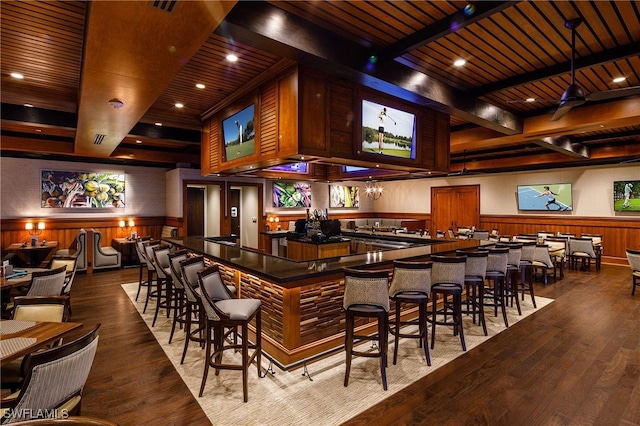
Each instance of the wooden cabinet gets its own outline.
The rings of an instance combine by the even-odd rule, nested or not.
[[[296,241],[287,241],[287,250],[288,258],[298,261],[321,259],[344,256],[350,254],[350,241],[331,242],[319,244]]]

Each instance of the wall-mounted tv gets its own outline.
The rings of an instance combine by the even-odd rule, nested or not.
[[[362,118],[361,145],[359,149],[362,153],[368,153],[408,159],[416,159],[416,115],[390,106],[363,99],[362,104]]]
[[[613,186],[614,204],[614,211],[640,211],[640,180],[628,180],[626,181],[615,181]]]
[[[276,171],[288,173],[307,173],[308,167],[307,162],[302,162],[298,163],[286,164],[270,167],[264,170],[271,171]]]
[[[222,120],[222,129],[225,152],[225,156],[224,161],[229,161],[244,157],[255,153],[255,105],[251,104],[245,108]]]
[[[307,208],[311,207],[311,185],[308,183],[295,182],[297,183],[279,182],[273,182],[273,207],[284,208]]]
[[[561,184],[520,185],[517,188],[517,201],[519,210],[528,211],[569,211],[573,210],[572,195],[572,187],[570,183],[563,183]]]
[[[366,167],[350,166],[343,166],[343,172],[348,173],[359,172],[366,171],[370,170],[370,169]]]
[[[355,186],[329,185],[329,208],[359,208],[359,187]]]

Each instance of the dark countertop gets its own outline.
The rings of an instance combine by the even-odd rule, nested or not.
[[[432,254],[441,254],[461,249],[475,248],[479,245],[492,244],[487,241],[467,240],[423,240],[425,245],[396,250],[378,251],[368,254],[361,254],[309,261],[296,261],[259,252],[255,250],[242,248],[238,246],[208,241],[200,236],[190,236],[181,238],[164,238],[163,240],[211,258],[236,268],[244,272],[252,274],[291,289],[297,286],[296,281],[342,272],[343,268],[357,268],[378,265],[386,265],[390,267],[393,260],[409,260],[425,258]],[[380,234],[375,234],[375,238],[382,238]]]

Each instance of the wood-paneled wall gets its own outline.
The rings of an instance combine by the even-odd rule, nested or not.
[[[93,228],[103,233],[102,245],[106,246],[110,245],[113,238],[126,237],[135,231],[140,236],[151,236],[155,238],[160,238],[163,225],[177,226],[175,219],[169,224],[166,217],[144,217],[122,218],[127,220],[134,219],[135,227],[122,229],[118,226],[121,218],[112,216],[107,217],[77,218],[68,219],[60,218],[43,218],[33,219],[34,224],[42,220],[45,224],[45,229],[39,236],[39,240],[57,241],[59,249],[70,247],[77,235],[78,231],[82,228],[88,229]],[[14,243],[29,241],[29,232],[25,230],[26,219],[5,219],[0,222],[0,247],[4,256],[5,248]]]

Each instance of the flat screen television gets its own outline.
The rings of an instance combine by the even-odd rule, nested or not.
[[[407,159],[416,159],[416,115],[412,113],[365,99],[362,99],[362,124],[360,153],[367,153]]]
[[[527,211],[569,211],[573,210],[572,197],[572,187],[570,183],[562,183],[560,184],[519,185],[517,187],[517,196],[518,210]]]
[[[264,170],[271,171],[276,171],[288,173],[307,173],[308,167],[307,162],[302,162],[298,163],[286,164],[270,167]]]
[[[341,235],[341,229],[340,222],[337,218],[332,220],[326,220],[320,221],[320,228],[322,233],[328,237],[334,236]]]
[[[355,186],[333,185],[329,185],[329,208],[359,208],[359,187]]]
[[[230,161],[250,155],[255,154],[255,105],[251,104],[245,108],[222,120],[222,128],[225,156],[224,161]]]
[[[307,208],[311,207],[311,187],[309,183],[304,183],[298,182],[294,183],[288,182],[273,182],[273,207],[284,208]]]
[[[366,167],[350,166],[343,166],[343,172],[348,173],[358,172],[362,172],[370,170],[370,169]]]
[[[640,211],[640,180],[627,180],[625,181],[614,181],[613,187],[614,203],[614,211]]]

